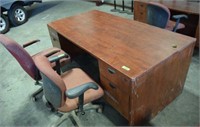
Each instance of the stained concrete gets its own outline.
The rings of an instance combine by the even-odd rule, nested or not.
[[[41,99],[34,103],[30,98],[31,93],[32,93],[40,87],[33,85],[34,83],[32,79],[24,72],[17,62],[8,52],[1,44],[0,46],[0,60],[1,58],[0,67],[0,126],[49,126],[57,120],[59,116],[51,112],[46,108]],[[81,1],[55,1],[43,0],[43,3],[34,5],[28,8],[30,16],[29,21],[21,26],[11,28],[9,32],[6,35],[16,40],[19,44],[23,44],[23,43],[33,39],[39,39],[42,41],[26,49],[31,55],[52,46],[48,32],[47,23],[52,21],[84,12],[95,9],[110,13],[110,9],[114,7],[105,5],[98,7],[94,4],[96,3]],[[200,125],[199,120],[199,98],[200,94],[199,87],[199,53],[198,49],[196,49],[191,62],[185,85],[182,94],[178,97],[146,125],[159,126],[196,126]],[[95,111],[87,111],[85,115],[80,117],[80,121],[83,126],[127,126],[128,124],[126,120],[117,112],[110,106],[106,104],[104,108],[103,114],[96,113]],[[125,18],[132,19],[132,15],[123,14],[115,13],[111,13]],[[61,126],[73,126],[72,122],[68,119],[61,124]]]

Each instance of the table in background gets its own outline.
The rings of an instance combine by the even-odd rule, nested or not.
[[[185,24],[186,28],[183,29],[178,31],[179,33],[193,37],[197,38],[197,41],[196,46],[199,46],[199,7],[200,3],[199,2],[195,2],[195,0],[134,0],[134,20],[146,23],[147,13],[147,3],[151,1],[152,1],[158,2],[166,6],[170,9],[171,15],[178,14],[184,14],[188,15],[188,19],[183,19],[182,18],[181,23]]]
[[[53,46],[58,47],[69,53],[72,57],[72,59],[83,52],[87,52],[98,61],[98,67],[100,74],[100,84],[105,92],[104,99],[118,111],[128,120],[130,125],[137,125],[147,120],[149,120],[153,117],[180,94],[183,88],[190,62],[193,51],[195,39],[190,37],[175,33],[158,28],[150,26],[146,24],[126,19],[95,10],[55,21],[48,24],[49,32],[52,40]]]

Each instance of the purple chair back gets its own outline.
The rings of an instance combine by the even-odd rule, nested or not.
[[[166,28],[168,22],[170,18],[170,13],[169,9],[165,6],[159,3],[155,2],[149,2],[147,6],[147,23],[154,26],[162,28]]]
[[[0,42],[13,56],[18,62],[24,70],[25,71],[35,80],[39,80],[37,75],[38,71],[32,58],[27,51],[22,48],[18,43],[2,34],[0,34]]]

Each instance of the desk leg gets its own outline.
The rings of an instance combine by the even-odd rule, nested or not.
[[[196,33],[195,38],[197,39],[196,46],[199,47],[199,22],[198,25],[196,29]]]

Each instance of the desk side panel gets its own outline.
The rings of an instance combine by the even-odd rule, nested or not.
[[[49,33],[53,47],[61,48],[59,38],[57,32],[49,26],[48,27]]]
[[[196,29],[196,33],[195,37],[197,40],[196,46],[199,47],[199,43],[200,45],[199,40],[199,23]]]
[[[147,14],[147,3],[144,2],[134,1],[134,20],[139,21],[145,23],[147,22],[147,18],[146,20]]]
[[[141,76],[136,78],[136,79],[132,84],[133,86],[131,100],[131,114],[130,118],[131,118],[129,125],[140,125],[150,120],[155,116],[162,110],[171,102],[181,93],[184,86],[185,81],[188,70],[192,55],[194,46],[194,43],[182,50],[177,52],[170,57],[163,61],[158,65],[154,67],[149,70],[144,74]]]

